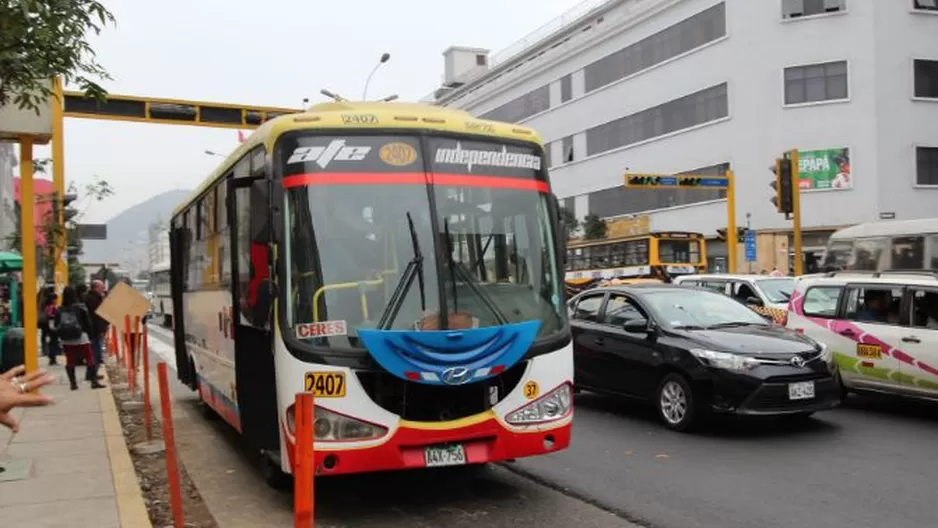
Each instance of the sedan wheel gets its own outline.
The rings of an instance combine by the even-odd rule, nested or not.
[[[664,377],[659,386],[657,396],[657,407],[659,415],[666,426],[671,429],[681,431],[690,430],[696,419],[695,403],[691,388],[683,376],[675,373],[671,373]]]

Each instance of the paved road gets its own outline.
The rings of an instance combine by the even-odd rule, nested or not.
[[[501,526],[551,528],[638,528],[626,520],[581,500],[570,497],[498,466],[482,468],[462,468],[341,477],[317,480],[316,519],[320,527],[392,528],[399,527],[413,528]],[[222,527],[290,526],[292,522],[292,494],[273,491],[267,487],[238,436],[221,420],[210,421],[202,418],[195,394],[174,382],[174,423],[180,459],[213,515]],[[152,361],[165,360],[173,369],[175,364],[168,332],[150,326]]]
[[[665,528],[884,528],[918,528],[938,525],[938,496],[935,484],[938,474],[938,407],[854,397],[845,407],[819,415],[807,424],[793,427],[776,422],[747,423],[735,421],[718,424],[699,435],[674,434],[655,422],[653,413],[638,405],[586,393],[578,395],[572,449],[546,457],[521,461],[516,466],[533,477],[622,514],[647,526]]]

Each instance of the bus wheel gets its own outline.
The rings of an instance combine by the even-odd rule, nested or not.
[[[260,453],[261,461],[261,471],[264,479],[268,486],[276,490],[283,491],[289,489],[293,483],[292,475],[283,472],[278,462],[266,454],[262,452]]]

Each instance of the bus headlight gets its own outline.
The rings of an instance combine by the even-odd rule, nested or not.
[[[572,409],[572,396],[569,382],[564,384],[538,399],[523,406],[507,415],[506,422],[515,425],[530,425],[554,421],[566,417]]]
[[[315,418],[313,426],[314,432],[314,441],[330,442],[347,441],[363,441],[382,437],[389,432],[387,428],[340,414],[317,406],[315,410]],[[286,419],[287,427],[291,435],[295,436],[295,408],[293,404],[287,408]]]

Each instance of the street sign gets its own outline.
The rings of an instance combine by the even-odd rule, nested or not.
[[[729,187],[729,178],[720,176],[685,174],[680,175],[625,173],[625,186],[629,188],[661,188],[665,187],[688,188],[725,189]]]
[[[756,239],[755,232],[751,230],[747,230],[744,235],[745,257],[748,262],[755,262],[757,259],[756,243]]]
[[[107,240],[107,224],[77,224],[76,229],[78,236],[81,240]]]

